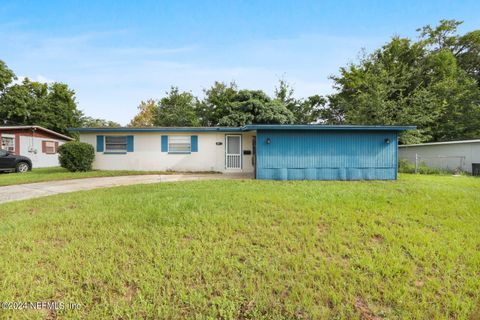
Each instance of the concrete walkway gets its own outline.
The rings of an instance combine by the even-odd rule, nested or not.
[[[206,174],[178,174],[173,175],[138,175],[111,177],[90,178],[44,182],[6,186],[0,187],[0,203],[4,203],[14,201],[35,198],[64,193],[102,188],[139,184],[146,184],[166,182],[202,180],[227,179],[244,179],[249,177],[245,175]]]

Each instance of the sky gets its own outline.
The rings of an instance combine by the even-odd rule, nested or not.
[[[46,1],[0,0],[0,57],[19,78],[28,77],[34,81],[67,83],[75,91],[77,104],[86,115],[115,121],[126,125],[136,113],[138,104],[143,100],[161,98],[172,85],[199,96],[216,81],[230,82],[234,80],[241,89],[261,89],[272,95],[280,77],[295,87],[295,96],[300,98],[315,94],[328,94],[334,91],[329,76],[338,74],[340,67],[356,62],[362,49],[370,52],[387,42],[394,35],[417,38],[416,29],[428,24],[435,25],[442,19],[464,20],[460,33],[480,28],[480,1],[357,1],[271,1],[267,0],[249,1],[137,1],[115,0],[91,1]]]

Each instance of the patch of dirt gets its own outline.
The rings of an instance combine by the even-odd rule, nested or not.
[[[327,230],[327,226],[323,224],[319,223],[317,226],[317,230],[319,234],[322,234],[326,232]]]
[[[379,234],[376,234],[372,237],[372,241],[376,243],[382,243],[384,242],[384,238],[383,236]]]
[[[361,298],[357,298],[355,302],[355,308],[360,314],[361,319],[364,320],[378,320],[382,319],[382,318],[375,316],[368,306],[366,302],[362,299]]]
[[[34,207],[33,208],[29,208],[27,212],[26,213],[31,216],[32,215],[36,215],[40,210],[38,208]]]
[[[333,310],[335,307],[335,305],[332,299],[329,297],[328,299],[327,297],[326,304],[329,308],[331,310]]]
[[[48,309],[47,311],[47,315],[46,319],[49,320],[55,320],[57,319],[57,315],[55,310],[53,309]]]
[[[480,320],[480,300],[477,304],[476,308],[473,311],[468,318],[470,320]]]
[[[131,302],[135,296],[138,290],[137,286],[134,284],[127,284],[127,288],[125,295],[125,300],[129,302]]]
[[[416,280],[415,283],[414,283],[417,288],[420,288],[424,286],[424,282],[420,280]]]
[[[243,303],[240,307],[238,318],[239,319],[243,320],[244,319],[250,319],[251,314],[255,307],[255,302],[252,300],[247,303]]]

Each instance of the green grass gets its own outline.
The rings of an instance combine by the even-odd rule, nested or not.
[[[117,170],[113,171],[105,170],[97,170],[86,172],[70,172],[63,168],[59,167],[54,167],[50,168],[38,168],[26,173],[0,173],[0,186],[12,185],[39,182],[60,180],[75,179],[99,177],[123,176],[128,175],[163,174],[171,174],[174,172],[144,171],[139,171]]]
[[[238,319],[345,319],[372,319],[376,317],[392,319],[464,319],[479,311],[480,285],[480,179],[465,177],[401,175],[400,181],[376,182],[286,182],[245,180],[184,182],[132,186],[81,192],[0,205],[0,301],[54,301],[81,303],[80,309],[58,311],[59,318]],[[6,316],[44,319],[47,311],[0,311]]]

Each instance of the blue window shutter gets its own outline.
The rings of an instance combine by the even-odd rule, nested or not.
[[[133,135],[129,135],[128,137],[127,135],[127,152],[133,152],[134,150],[134,137]]]
[[[191,137],[191,152],[198,152],[198,136],[194,135],[192,136]]]
[[[102,135],[97,135],[96,138],[96,151],[99,152],[104,152],[104,136]]]
[[[161,152],[168,152],[168,136],[166,135],[162,135],[161,138]]]

